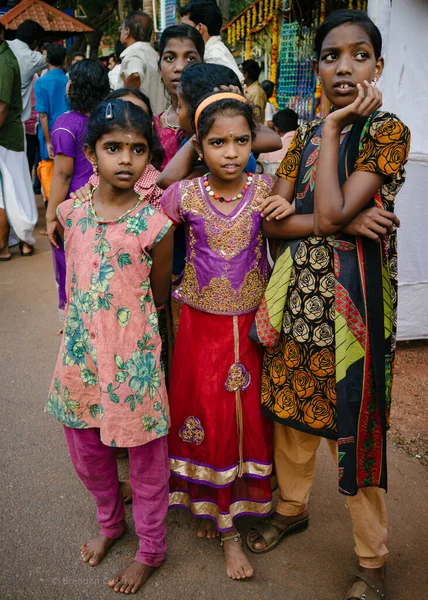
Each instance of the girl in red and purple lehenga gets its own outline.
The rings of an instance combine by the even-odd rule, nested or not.
[[[173,294],[183,303],[175,347],[170,384],[171,430],[169,442],[171,471],[170,490],[170,507],[185,507],[203,521],[197,536],[211,538],[221,533],[228,577],[242,579],[253,576],[253,570],[242,550],[235,520],[242,515],[267,516],[271,509],[272,429],[260,410],[262,350],[247,336],[268,280],[266,244],[261,232],[262,212],[272,184],[270,178],[243,172],[248,160],[255,126],[250,106],[241,95],[226,93],[210,95],[199,106],[195,116],[199,152],[210,170],[206,176],[173,184],[161,198],[163,209],[176,224],[183,222],[186,234],[186,264],[182,281]],[[292,210],[284,199],[281,203],[272,205],[265,211],[281,218]]]

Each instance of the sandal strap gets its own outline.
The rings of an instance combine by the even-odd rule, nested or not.
[[[373,580],[366,575],[358,571],[355,575],[355,580],[348,591],[346,596],[346,600],[356,597],[362,600],[374,600],[372,592],[381,600],[386,600],[386,590],[385,581],[379,580]],[[366,595],[368,591],[370,595]]]
[[[241,536],[241,535],[238,531],[236,534],[229,536],[223,537],[222,535],[220,538],[221,546],[223,546],[224,542],[228,541],[232,541],[232,540],[236,542],[240,542]]]

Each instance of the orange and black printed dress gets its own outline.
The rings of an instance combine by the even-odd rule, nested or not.
[[[380,244],[367,239],[343,235],[284,241],[255,323],[258,338],[266,347],[262,384],[262,404],[264,413],[280,423],[308,433],[339,440],[339,490],[352,496],[363,486],[386,486],[385,434],[388,427],[392,373],[395,345],[397,293],[396,233]],[[339,173],[341,186],[353,170],[385,174],[388,178],[371,204],[393,212],[395,196],[403,184],[410,139],[409,129],[391,113],[377,112],[370,116],[364,126],[353,126],[343,139],[339,155]],[[299,128],[277,175],[295,183],[295,204],[297,214],[312,214],[314,209],[314,187],[323,123],[317,120]]]

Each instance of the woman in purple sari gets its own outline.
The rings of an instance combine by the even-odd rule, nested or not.
[[[110,90],[107,71],[100,61],[92,59],[86,59],[72,65],[69,74],[70,81],[67,86],[67,93],[69,98],[71,110],[61,116],[55,121],[51,134],[51,138],[55,156],[54,169],[46,217],[46,226],[53,253],[55,276],[58,287],[59,303],[59,309],[63,309],[66,303],[65,282],[65,258],[63,242],[58,230],[58,222],[56,218],[56,211],[59,205],[69,197],[71,193],[86,184],[92,174],[93,170],[91,165],[84,155],[84,140],[88,118],[93,108],[105,99]]]

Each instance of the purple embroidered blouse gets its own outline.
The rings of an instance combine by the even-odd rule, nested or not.
[[[186,264],[182,281],[173,294],[179,300],[202,311],[214,314],[227,315],[245,314],[257,309],[263,296],[268,279],[268,267],[266,245],[261,228],[262,219],[257,200],[269,196],[272,186],[272,180],[266,176],[255,175],[251,185],[230,215],[225,215],[218,211],[206,192],[201,178],[176,183],[169,187],[162,197],[161,202],[163,210],[175,223],[184,222],[186,234]]]

